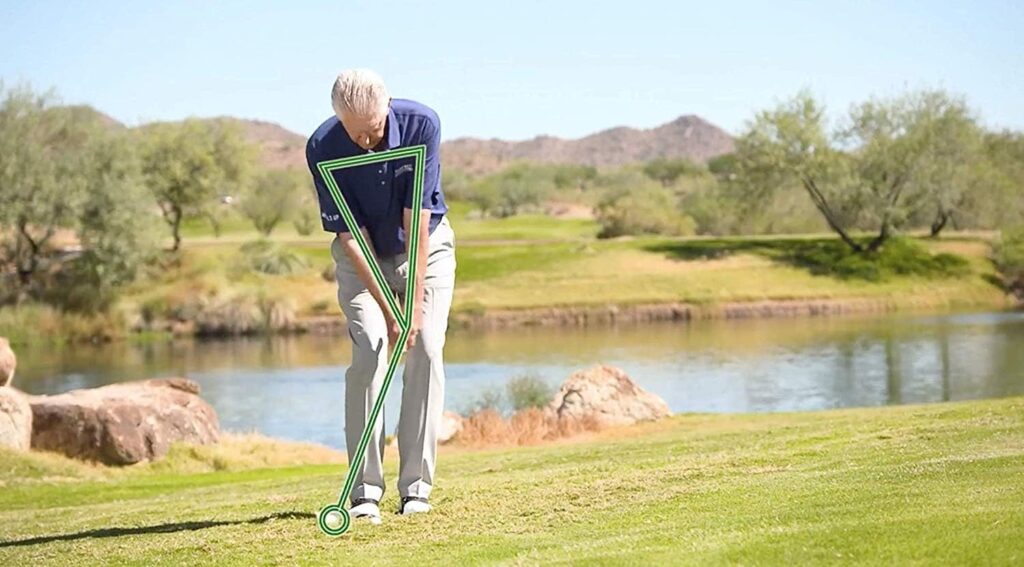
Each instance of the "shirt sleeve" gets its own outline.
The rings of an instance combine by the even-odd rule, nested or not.
[[[317,166],[317,162],[309,147],[307,147],[307,164],[312,176],[318,199],[323,229],[328,232],[335,233],[349,232],[349,229],[341,215],[337,205],[332,197],[326,184]]]
[[[440,164],[440,125],[433,122],[428,122],[424,127],[426,149],[423,182],[423,194],[421,209],[433,209],[435,197],[441,192],[440,183],[441,179]],[[411,190],[406,193],[405,208],[412,208],[413,194]]]

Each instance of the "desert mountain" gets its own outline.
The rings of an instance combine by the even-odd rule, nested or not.
[[[659,158],[684,158],[697,162],[705,162],[712,157],[733,152],[734,139],[723,130],[695,115],[684,115],[668,123],[649,129],[618,127],[598,132],[579,139],[563,139],[550,136],[540,136],[524,141],[507,141],[496,139],[461,138],[442,143],[442,160],[446,168],[458,169],[473,174],[484,174],[496,171],[512,162],[565,163],[612,167]],[[305,168],[305,137],[271,122],[224,117],[210,119],[235,124],[247,139],[261,148],[261,163],[272,168]],[[108,124],[121,126],[115,119],[101,115]]]
[[[684,115],[669,123],[650,129],[619,127],[606,130],[575,140],[567,140],[549,136],[539,136],[527,141],[511,142],[494,139],[459,138],[442,144],[442,161],[446,167],[463,170],[469,173],[488,173],[499,169],[511,162],[520,161],[547,163],[568,163],[598,166],[617,166],[660,158],[684,158],[697,162],[705,162],[709,159],[733,151],[734,139],[725,131],[697,116]]]

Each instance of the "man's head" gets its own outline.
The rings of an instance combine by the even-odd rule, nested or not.
[[[390,95],[381,77],[372,71],[361,69],[345,70],[338,75],[332,90],[332,104],[335,112],[349,136],[358,146],[367,150],[376,146],[384,136],[390,100]]]

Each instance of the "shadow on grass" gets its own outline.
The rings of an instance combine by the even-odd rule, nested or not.
[[[818,238],[810,239],[779,238],[775,239],[735,239],[659,242],[643,247],[648,251],[662,253],[673,259],[692,261],[721,259],[737,253],[755,254],[779,263],[806,270],[815,275],[825,275],[844,280],[883,281],[895,276],[919,276],[929,278],[960,276],[969,273],[969,263],[962,257],[947,253],[932,254],[925,246],[910,238],[892,238],[877,252],[855,252],[839,239]]]
[[[237,520],[201,521],[172,523],[149,526],[96,529],[76,533],[42,536],[10,541],[0,541],[0,548],[9,547],[25,546],[50,543],[60,541],[71,541],[92,538],[103,538],[147,534],[159,534],[198,530],[231,525],[260,524],[273,520],[306,519],[315,519],[316,515],[311,512],[281,512],[251,519]]]

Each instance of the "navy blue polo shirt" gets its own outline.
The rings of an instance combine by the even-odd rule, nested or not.
[[[324,121],[308,140],[306,150],[307,164],[312,174],[318,197],[324,231],[336,233],[349,231],[316,166],[321,161],[363,155],[376,151],[421,145],[426,146],[422,209],[432,211],[429,229],[432,233],[448,210],[441,188],[440,155],[440,124],[437,114],[427,106],[410,100],[392,98],[386,122],[384,140],[373,150],[364,150],[353,142],[336,115]],[[414,158],[410,157],[334,171],[335,180],[360,228],[366,228],[378,257],[389,257],[405,251],[405,236],[403,226],[403,209],[411,208]]]

